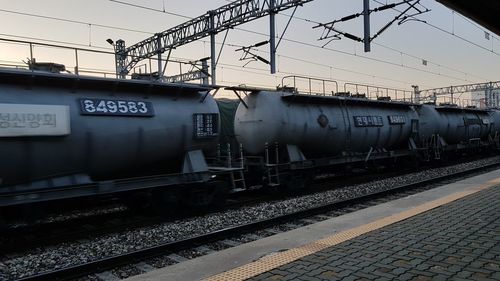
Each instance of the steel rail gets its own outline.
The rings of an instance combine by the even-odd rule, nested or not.
[[[400,191],[405,191],[453,179],[480,172],[484,172],[485,169],[500,167],[500,162],[479,167],[446,175],[436,177],[407,184],[399,185],[383,191],[369,193],[359,197],[338,201],[272,218],[236,226],[226,228],[213,232],[177,241],[167,243],[139,250],[97,260],[52,271],[44,272],[34,275],[18,279],[19,280],[65,280],[72,279],[96,273],[102,271],[162,255],[169,252],[173,252],[191,248],[201,245],[250,232],[270,227],[287,222],[313,216],[339,208],[358,203]]]
[[[172,217],[164,217],[160,215],[137,214],[129,209],[110,213],[80,217],[72,219],[10,228],[0,230],[4,240],[0,242],[0,252],[5,254],[16,253],[39,247],[45,247],[64,242],[69,242],[122,231],[126,229],[133,229],[170,221],[172,219],[182,219],[205,214],[222,209],[207,210],[203,209],[186,211]],[[378,180],[382,177],[388,177],[403,176],[409,173],[422,171],[413,169],[403,169],[397,172],[392,171],[381,174],[374,174],[370,173],[357,176],[354,181],[349,175],[344,174],[325,179],[317,179],[310,187],[291,193],[266,193],[262,194],[261,190],[249,191],[237,194],[233,197],[228,198],[228,202],[223,206],[222,210],[238,209],[245,205],[277,200],[285,200],[291,197],[307,195],[316,192],[328,190],[336,187],[366,183],[371,181]],[[90,226],[82,229],[81,225]]]

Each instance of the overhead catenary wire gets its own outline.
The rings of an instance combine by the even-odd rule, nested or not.
[[[89,27],[89,44],[91,40],[91,26],[125,31],[146,34],[150,35],[156,33],[152,31],[146,31],[134,29],[108,25],[87,22],[42,15],[9,10],[4,9],[0,9],[1,12],[3,12],[20,15],[40,18],[65,22],[85,25]],[[144,6],[116,0],[109,0],[110,2],[114,2],[120,4],[142,9],[151,10],[149,11],[159,12],[187,19],[191,19],[193,18],[176,13],[168,12]],[[445,65],[428,60],[425,61],[445,68],[454,71],[462,73],[468,76],[488,80],[481,77],[449,67]],[[417,58],[423,60],[423,59],[409,53],[389,47],[379,43],[373,43],[390,50],[401,53],[410,57]],[[319,24],[319,22],[295,16],[297,19],[316,24]],[[261,35],[268,35],[241,28],[236,28],[239,30]],[[327,49],[341,53],[343,54],[365,57],[347,52],[342,52],[329,48]],[[282,13],[278,15],[290,17],[292,16]],[[383,4],[380,1],[374,0],[376,3]],[[310,44],[311,46],[318,47],[318,46]],[[284,38],[286,42],[288,39]],[[298,44],[298,41],[294,42]]]
[[[392,78],[356,71],[315,62],[284,55],[277,55],[280,57],[295,61],[299,61],[301,62],[337,70],[351,73],[355,74],[379,79],[389,81],[410,85],[412,84],[412,82],[399,80]],[[44,41],[57,44],[62,44],[70,46],[78,46],[79,48],[88,47],[86,44],[80,44],[63,41],[48,40],[39,38],[32,37],[28,37],[6,34],[0,34],[0,36],[5,36],[22,39],[34,40],[42,42]],[[107,54],[114,54],[113,49],[108,47],[100,47],[92,46],[93,48],[98,49],[105,50],[103,51],[98,51]],[[190,64],[190,60],[188,59],[172,57],[172,61],[177,63],[181,63]],[[234,48],[239,48],[243,46],[231,44],[225,44],[228,46]],[[91,51],[91,49],[80,49],[86,51]],[[50,47],[59,47],[55,45],[53,46],[47,46]],[[43,43],[34,42],[34,43],[43,44]],[[249,67],[245,67],[245,69],[250,69]],[[10,42],[13,44],[17,44],[18,43]],[[236,65],[230,65],[232,66],[237,67]],[[244,67],[238,66],[242,69]],[[282,71],[279,72],[287,74]],[[24,42],[25,44],[29,42]],[[224,64],[229,65],[231,64]]]
[[[151,35],[152,32],[143,31],[117,27],[106,25],[96,24],[85,22],[77,21],[54,17],[43,16],[27,13],[18,13],[25,16],[32,16],[46,19],[64,21],[81,24],[87,25],[92,24],[96,26],[114,29],[138,32]],[[88,47],[88,45],[54,40],[47,40],[33,37],[29,37],[19,36],[7,34],[0,34],[1,35],[25,39],[44,41],[53,43],[57,43],[77,46],[84,47],[82,46]],[[370,77],[376,77],[379,79],[396,82],[401,82],[394,79],[377,75],[344,69],[323,65],[326,67],[353,73]],[[302,60],[289,56],[279,55],[288,59],[293,60],[310,63],[311,64],[319,64],[312,61]],[[249,32],[261,35],[265,35],[265,34],[247,30],[243,30]],[[303,42],[299,43],[306,44],[313,47],[319,47],[315,45]],[[91,46],[93,47],[103,49],[110,50],[110,48]],[[240,48],[244,46],[230,44],[231,46]],[[411,82],[406,81],[405,84],[411,85]],[[283,39],[288,41],[295,42],[295,41],[288,39]],[[353,55],[350,53],[346,52],[344,53],[348,55]],[[457,78],[453,78],[459,80],[464,80]],[[154,11],[160,12],[158,9]],[[17,13],[19,12],[12,11],[11,12]],[[0,9],[0,11],[6,11],[1,9]],[[200,40],[204,43],[206,41]],[[343,51],[333,50],[339,52]]]
[[[244,69],[246,70],[241,69],[241,67],[236,65],[227,64],[223,64],[224,66],[220,68],[230,69],[234,71],[244,71],[250,73],[256,74],[258,75],[269,76],[269,74],[256,72],[257,71],[267,72],[267,69],[251,68],[252,67]],[[359,83],[359,81],[350,80],[344,79],[337,79],[335,80],[339,82],[354,83]],[[314,75],[310,75],[307,77],[318,79],[322,79],[329,80],[329,77],[319,76]],[[294,75],[298,76],[303,75],[300,73],[283,71],[282,73],[288,75]],[[383,87],[385,86],[378,85],[374,83],[371,83],[367,82],[368,86]],[[432,88],[432,86],[426,85],[421,85],[427,88]],[[374,75],[370,77],[375,79],[379,78],[381,78]],[[276,75],[271,75],[275,78],[280,78]],[[248,71],[248,69],[254,70],[256,71]],[[259,84],[262,86],[266,86],[267,85]],[[406,82],[400,82],[406,84],[408,83]],[[256,84],[251,84],[254,85],[258,85]],[[236,83],[238,82],[233,82]]]
[[[484,80],[489,80],[482,77],[475,75],[447,66],[443,64],[434,62],[430,60],[419,57],[415,55],[410,54],[404,51],[393,48],[380,43],[372,43],[379,46],[413,58],[421,60],[425,60],[429,63],[441,67],[463,74],[467,76],[474,77]],[[293,17],[299,20],[310,23],[316,24],[321,24],[321,23],[310,19],[304,18],[299,17],[294,15],[289,15],[285,13],[280,13],[277,15],[288,17]],[[326,48],[329,50],[341,53],[345,55],[352,55],[368,59],[372,59],[370,57],[357,55],[356,53],[351,53],[330,48]],[[264,35],[264,33],[259,33],[254,31],[248,30],[241,28],[234,28],[241,31],[257,34]],[[307,44],[314,47],[320,47],[315,45],[306,43],[305,42],[286,40],[287,41],[298,43],[302,43]],[[464,79],[459,79],[457,80],[468,81],[470,80]],[[226,2],[233,2],[230,0],[226,0]],[[431,73],[433,74],[440,75],[439,73]],[[326,46],[321,46],[322,49]],[[405,65],[399,65],[404,66]]]
[[[469,82],[470,80],[434,72],[428,71],[391,62],[366,56],[351,53],[331,48],[322,47],[312,44],[300,41],[283,38],[283,40],[301,45],[323,49],[330,51],[332,51],[346,55],[358,57],[382,63],[387,63],[396,66],[424,72],[435,75],[442,76],[456,80]],[[154,32],[150,32],[133,29],[119,27],[113,26],[80,21],[66,19],[49,16],[38,15],[29,13],[0,9],[0,11],[12,13],[21,15],[68,22],[79,24],[83,24],[89,26],[93,25],[99,27],[140,33],[149,34],[154,34]],[[164,12],[161,10],[117,0],[108,0],[111,2],[129,6],[167,14],[182,17],[187,19],[191,19],[193,18],[170,12]],[[264,36],[269,36],[266,34],[241,28],[234,28],[238,30]],[[469,77],[476,76],[467,73]],[[91,39],[89,33],[89,44]],[[309,20],[307,22],[313,22],[315,21]],[[482,78],[484,80],[488,80],[483,78]]]
[[[187,19],[194,19],[191,17],[180,14],[171,12],[164,11],[166,10],[161,10],[145,6],[131,3],[123,1],[113,0],[109,0],[107,1],[114,2],[120,4],[137,8],[151,11],[164,13],[165,14],[181,17]]]
[[[351,53],[331,48],[322,48],[313,44],[308,43],[284,38],[283,40],[311,47],[324,49],[330,51],[337,52],[346,55],[353,56],[378,62],[383,63],[387,63],[396,66],[400,67],[404,67],[410,69],[450,78],[453,79],[463,81],[469,81],[469,80],[440,73],[433,72],[399,64],[392,62]],[[134,32],[138,32],[146,34],[153,34],[153,32],[150,32],[132,29],[106,25],[85,22],[65,19],[54,17],[44,16],[0,9],[0,11],[16,13],[16,14],[28,16],[33,16],[41,18],[56,20],[60,20],[74,23],[83,24],[91,24],[97,27],[107,28],[120,30]],[[143,6],[115,0],[109,0],[109,1],[121,4],[123,4],[138,8],[142,8],[157,12],[160,12],[172,15],[179,16],[184,18],[191,19],[190,17],[185,16],[178,14],[150,8]],[[238,28],[238,29],[243,31],[265,36],[269,36],[266,34],[257,32],[249,30]],[[459,71],[456,72],[464,73],[465,75],[479,77],[474,75]],[[374,76],[371,74],[364,74],[368,76]],[[294,59],[290,57],[286,58]]]
[[[39,38],[18,36],[6,34],[0,34],[4,36],[12,36],[16,38],[41,41],[32,43],[39,44],[46,47],[61,48],[59,47],[72,48],[82,51],[96,52],[106,54],[114,54],[113,49],[108,47],[99,47],[103,50],[96,50],[99,48],[93,47],[90,49],[84,44],[75,44],[70,42],[62,41],[50,42],[57,44],[64,44],[69,46],[47,44],[43,43],[44,39]],[[310,61],[305,60],[283,55],[278,56],[284,58],[291,60],[298,61],[340,71],[351,73],[368,77],[383,80],[400,83],[406,85],[410,85],[413,83],[409,81],[404,81],[382,76],[346,69]],[[247,67],[242,67],[242,66],[225,63],[221,63],[220,66],[229,66],[238,68],[242,71],[247,71],[250,69],[266,72],[268,70],[259,68]],[[183,58],[171,57],[172,62],[191,65],[192,64],[191,60]],[[27,44],[32,42],[25,41],[21,41],[11,42],[7,40],[5,43],[14,44]],[[306,74],[281,71],[279,73],[303,76]],[[242,46],[227,44],[230,47],[236,48]],[[326,77],[320,77],[323,79],[329,79]],[[72,45],[77,47],[67,47]],[[264,74],[260,74],[269,76],[269,74]],[[275,74],[271,76],[277,77]]]
[[[64,45],[76,47],[89,47],[88,44],[86,44],[71,42],[58,40],[44,39],[35,37],[25,36],[16,35],[3,33],[0,33],[0,36],[2,36],[21,39],[28,40],[35,40],[31,43],[37,44],[39,43],[43,44],[48,43],[59,44],[63,47],[65,46]],[[97,46],[93,45],[95,46],[91,46],[92,48],[104,50],[112,50],[112,49],[108,47],[103,47]],[[15,43],[9,43],[12,44],[17,44]],[[40,42],[35,42],[38,41]]]
[[[378,46],[379,46],[406,56],[423,61],[424,59],[428,64],[432,64],[455,72],[460,73],[464,75],[478,78],[484,80],[488,80],[483,77],[468,73],[458,69],[454,68],[435,62],[434,61],[422,58],[408,53],[391,47],[380,43],[374,42],[371,43]]]
[[[486,32],[490,34],[490,37],[498,41],[500,41],[500,39],[499,38],[495,36],[495,34],[479,25],[468,18],[459,13],[455,13],[460,17],[470,24],[474,26],[478,29],[486,33]]]
[[[154,32],[150,32],[133,29],[114,26],[94,23],[82,21],[73,20],[69,19],[50,16],[41,15],[16,11],[8,10],[4,9],[0,9],[0,12],[8,13],[18,15],[33,17],[50,20],[60,21],[64,22],[77,24],[84,25],[92,25],[95,27],[105,28],[125,31],[146,34],[154,34]]]
[[[459,13],[458,14],[459,16],[467,22],[483,32],[486,40],[490,40],[491,42],[491,51],[495,50],[494,49],[494,40],[499,41],[500,41],[500,39],[497,37],[490,31],[480,26],[471,20],[464,16]]]
[[[30,40],[35,40],[39,42],[14,40],[10,39],[0,38],[0,42],[8,44],[22,45],[26,45],[30,44],[37,45],[50,48],[59,48],[70,49],[80,51],[90,52],[111,55],[115,55],[114,49],[107,47],[102,47],[88,46],[84,44],[73,43],[65,41],[61,41],[49,40],[39,38],[31,37],[27,37],[0,33],[0,36],[4,36],[21,39]],[[184,64],[192,65],[191,61],[187,59],[176,58],[172,58],[172,62]],[[44,41],[52,43],[53,44],[44,43]],[[156,60],[156,58],[152,58],[152,60]]]
[[[464,74],[464,75],[478,78],[484,80],[489,80],[482,77],[468,73],[458,69],[444,65],[445,64],[438,63],[431,60],[425,59],[416,55],[411,54],[405,51],[400,50],[380,43],[374,42],[372,42],[372,44],[377,45],[384,48],[395,52],[399,54],[407,56],[422,61],[424,60],[431,64],[448,69],[449,70]],[[302,18],[295,16],[295,18],[296,18],[303,21],[315,24],[319,24],[321,23],[310,19]],[[284,13],[279,14],[285,16],[291,16]],[[358,55],[355,52],[354,55]]]
[[[247,67],[243,69],[241,66],[232,64],[222,63],[220,69],[230,69],[236,71],[250,73],[269,77],[269,74],[267,73],[267,69],[262,69],[254,67]],[[336,68],[326,65],[322,65],[328,67],[333,68],[339,71],[343,71],[347,72],[354,73],[376,79],[387,80],[404,84],[409,85],[411,82],[405,81],[397,80],[376,75],[368,74],[360,72],[353,71],[348,69]],[[77,49],[81,51],[86,51],[102,53],[107,54],[114,54],[110,48],[107,47],[108,51],[100,51],[91,49],[83,48]],[[111,70],[90,68],[81,68],[81,70],[85,69],[85,70],[102,72],[103,73],[109,72],[111,75]],[[177,63],[181,63],[190,64],[189,60],[184,59],[180,58],[171,58]],[[303,74],[294,72],[282,71],[281,74],[303,76]],[[336,79],[337,81],[342,82],[355,83],[360,81],[347,80],[345,79]],[[309,77],[313,78],[324,79],[329,79],[328,77],[309,75]],[[58,48],[62,46],[46,44],[45,47],[51,47]],[[29,43],[20,41],[18,42],[10,42],[8,43],[16,44]],[[249,83],[253,85],[264,86],[270,86],[268,85]],[[278,75],[272,75],[275,79],[279,79]],[[366,83],[370,85],[376,86],[376,84],[372,83]],[[43,41],[43,39],[37,38],[33,38],[38,40]],[[15,62],[9,61],[4,61],[9,63],[13,63]],[[304,60],[303,61],[307,63],[312,63]],[[227,82],[229,81],[222,80],[222,82]],[[64,43],[71,44],[68,42],[62,42]],[[82,47],[86,47],[82,43]],[[233,83],[238,84],[237,81]],[[432,88],[431,85],[427,87]],[[42,43],[35,43],[38,44],[44,44]]]
[[[371,43],[387,49],[412,58],[418,59],[422,61],[424,60],[431,64],[451,70],[456,72],[461,73],[467,76],[474,77],[484,80],[489,80],[482,77],[468,73],[458,69],[447,66],[443,64],[432,61],[409,53],[401,50],[396,49],[380,43],[373,42]],[[321,24],[321,23],[310,19],[299,17],[295,15],[289,15],[285,13],[280,13],[277,15],[288,17],[293,17],[299,20],[310,23],[316,24]],[[346,55],[360,56],[355,53],[344,52],[337,50],[331,49],[331,50],[339,52]],[[247,32],[257,33],[253,31],[240,28],[236,28],[236,29]],[[226,0],[226,2],[233,2],[230,0]],[[320,47],[315,45],[314,45],[316,47]],[[468,81],[467,79],[463,81]],[[379,2],[377,3],[384,4]],[[263,33],[260,35],[264,35]],[[322,48],[324,47],[326,46],[322,46]]]
[[[435,29],[455,37],[472,45],[487,51],[495,55],[500,56],[500,53],[498,53],[493,50],[491,50],[472,41],[468,39],[458,35],[454,32],[451,32],[443,28],[430,23],[426,21],[423,22],[423,23]],[[375,2],[379,4],[384,4],[384,3],[378,0],[372,0]],[[402,12],[396,8],[393,8],[395,11]]]
[[[421,72],[449,78],[460,81],[465,81],[470,82],[470,80],[445,74],[434,72],[427,70],[421,69],[414,67],[381,59],[375,58],[368,56],[357,54],[331,48],[324,46],[319,46],[309,43],[291,39],[283,38],[283,40],[301,45],[312,47],[325,50],[339,53],[364,59],[369,60],[376,62],[409,69]],[[254,31],[250,31],[253,33],[265,36],[268,36],[264,33],[256,32]],[[249,31],[239,28],[234,29],[245,31]],[[265,51],[260,51],[263,52]],[[483,79],[486,80],[488,79]]]
[[[282,40],[311,47],[322,49],[339,53],[346,55],[353,56],[374,61],[381,63],[389,64],[394,66],[406,68],[439,76],[450,78],[455,80],[468,82],[472,81],[465,78],[456,77],[440,73],[429,71],[392,62],[361,55],[331,48],[328,48],[296,40],[289,39],[283,37]],[[135,7],[139,6],[140,8],[144,8],[152,11],[164,13],[160,10],[143,6],[115,0],[108,0],[110,1]],[[236,27],[233,29],[268,37],[268,34],[242,28]],[[464,72],[455,70],[456,71],[461,73],[465,73],[466,76],[479,78],[483,80],[488,80],[481,77]],[[194,18],[183,16],[181,16],[185,18],[192,19]],[[441,64],[433,63],[436,65],[443,65]],[[315,22],[310,20],[307,22]],[[451,66],[446,68],[451,69]],[[178,15],[174,13],[170,14]],[[228,2],[232,2],[227,0],[226,0]]]
[[[412,84],[412,83],[408,81],[404,81],[386,77],[382,76],[355,71],[343,68],[335,67],[324,64],[318,63],[287,56],[283,55],[277,55],[281,58],[284,58],[296,61],[298,61],[323,67],[333,69],[338,71],[342,71],[350,73],[378,79],[390,81],[408,85]],[[267,72],[267,69],[253,68],[249,67],[245,67],[245,69],[250,69],[262,71]],[[300,73],[293,73],[284,71],[280,71],[281,73],[286,74],[294,74],[296,75]],[[235,65],[225,64],[226,66],[229,65],[235,67],[237,66]],[[327,79],[327,77],[320,77],[323,79]],[[351,82],[357,82],[355,81],[348,81]],[[347,81],[345,80],[340,80],[343,81]],[[275,76],[277,75],[272,75]]]

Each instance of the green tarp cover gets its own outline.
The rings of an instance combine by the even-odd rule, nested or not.
[[[238,100],[221,98],[216,100],[219,108],[220,118],[220,131],[219,142],[221,146],[221,150],[225,152],[227,147],[228,142],[231,146],[231,150],[233,154],[237,154],[238,149],[239,151],[239,146],[235,136],[234,126],[235,114],[240,101]]]

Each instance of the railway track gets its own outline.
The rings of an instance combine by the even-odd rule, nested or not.
[[[217,230],[201,235],[162,244],[88,262],[63,268],[45,272],[19,279],[20,280],[63,280],[76,278],[100,272],[160,256],[166,253],[174,253],[187,250],[250,233],[266,230],[270,232],[277,232],[281,230],[269,230],[284,225],[285,230],[295,223],[300,227],[300,221],[316,216],[333,212],[333,216],[359,209],[385,201],[389,201],[399,197],[429,189],[435,186],[444,184],[500,167],[500,163],[494,163],[488,165],[422,180],[407,184],[398,185],[380,192],[374,192],[353,198],[338,201],[270,218]],[[310,223],[315,223],[313,219]]]
[[[32,225],[26,225],[3,231],[0,240],[0,252],[7,254],[42,247],[49,247],[55,244],[115,233],[131,229],[135,229],[179,219],[184,219],[220,210],[193,210],[168,218],[127,209],[126,207],[118,205],[113,212],[106,210],[103,214],[93,215],[87,215],[66,220],[57,219],[46,223],[39,223]],[[414,169],[408,168],[395,171],[385,169],[381,174],[379,173],[343,174],[317,181],[306,189],[293,192],[273,194],[264,193],[257,191],[249,192],[244,195],[231,198],[224,210],[236,208],[262,202],[276,200],[282,200],[292,197],[305,195],[334,188],[364,183],[387,177],[401,176],[412,172],[425,171],[425,169]]]
[[[122,211],[111,212],[98,215],[79,217],[73,219],[22,226],[11,229],[4,230],[0,242],[0,252],[6,254],[41,247],[46,247],[53,244],[82,239],[89,237],[109,234],[131,229],[162,223],[170,220],[187,218],[206,213],[215,210],[199,210],[190,212],[167,218],[156,215],[148,214],[143,215],[124,207],[120,208],[116,207]],[[260,194],[263,192],[250,192],[244,196],[240,196],[230,199],[227,205],[224,209],[227,210],[266,201],[281,199],[282,200],[293,196],[304,195],[324,190],[332,189],[332,186],[344,186],[369,182],[384,177],[400,176],[416,170],[409,169],[396,172],[385,172],[382,174],[376,174],[370,173],[357,176],[355,180],[351,179],[350,175],[344,175],[322,180],[315,183],[310,187],[291,194]]]

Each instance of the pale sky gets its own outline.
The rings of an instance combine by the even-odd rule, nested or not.
[[[373,41],[371,53],[363,53],[363,44],[348,39],[336,40],[321,48],[327,41],[317,41],[321,35],[322,29],[312,29],[316,22],[328,22],[362,10],[362,0],[315,0],[298,9],[277,51],[278,73],[271,75],[267,65],[260,62],[251,62],[243,69],[244,62],[238,60],[241,54],[234,51],[241,46],[248,46],[268,39],[269,26],[269,18],[265,17],[230,30],[217,69],[217,83],[223,85],[237,85],[242,84],[265,87],[274,87],[281,83],[282,77],[292,74],[368,84],[411,90],[411,85],[419,85],[421,89],[500,80],[500,41],[497,35],[432,0],[422,0],[421,3],[432,11],[417,17],[428,22],[409,21],[401,25],[395,24]],[[107,0],[47,0],[43,1],[27,0],[8,1],[0,0],[0,13],[2,20],[0,27],[0,38],[4,38],[51,43],[60,42],[75,44],[79,47],[113,51],[106,39],[124,39],[128,46],[188,20],[170,13],[196,17],[229,2],[222,0],[201,1],[197,0],[122,0],[126,2],[152,8],[160,11],[143,9]],[[210,55],[209,37],[172,50],[172,58],[186,60],[196,60]],[[69,70],[75,68],[74,53],[69,50],[58,50],[36,46],[34,50],[34,57],[39,61],[51,61],[65,64]],[[102,55],[91,53],[79,53],[79,68],[95,69],[101,71],[114,72],[114,59],[112,55]],[[8,44],[0,41],[0,64],[19,63],[29,57],[29,49],[26,45]],[[372,14],[372,34],[397,15],[396,11],[388,10]],[[361,17],[351,22],[338,24],[337,28],[362,37],[363,23]],[[281,34],[293,10],[287,10],[277,16],[277,32]],[[179,74],[179,65],[171,62],[167,69],[167,75]],[[255,50],[260,56],[268,58],[268,45]],[[225,35],[221,32],[217,37],[217,54]],[[38,15],[46,18],[22,15],[18,13]],[[371,1],[372,8],[380,6],[377,2]],[[62,21],[50,18],[68,19],[75,22]],[[388,0],[376,0],[385,3],[397,2]],[[489,41],[485,36],[485,31],[490,34]],[[183,70],[190,70],[184,65]],[[421,61],[426,60],[427,66]],[[165,8],[166,13],[160,12]]]

